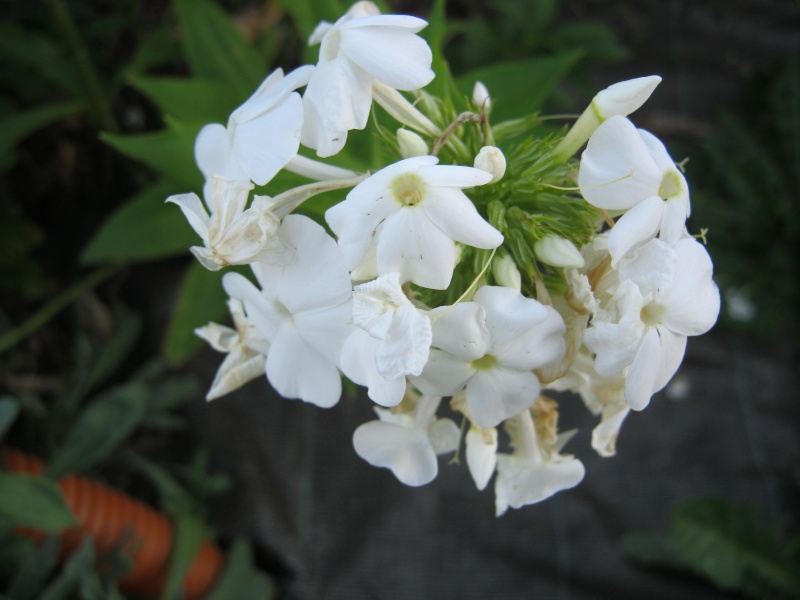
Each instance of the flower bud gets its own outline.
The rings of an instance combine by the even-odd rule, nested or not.
[[[591,103],[601,122],[613,116],[626,116],[640,108],[649,97],[655,88],[661,81],[661,76],[647,76],[616,83],[601,91],[595,96]]]
[[[491,98],[485,85],[481,81],[476,81],[473,90],[473,102],[478,109],[484,110],[488,113],[491,107]]]
[[[500,180],[504,175],[506,168],[506,160],[503,153],[499,148],[492,146],[483,146],[474,160],[474,167],[492,174],[492,179],[489,183],[494,183]]]
[[[551,235],[548,235],[537,241],[534,245],[534,251],[538,260],[548,265],[563,268],[581,268],[584,264],[584,259],[573,243],[563,238]]]
[[[521,276],[515,262],[509,254],[505,253],[495,257],[492,263],[492,273],[494,278],[499,285],[512,288],[521,291]]]
[[[400,153],[403,158],[409,158],[419,156],[423,156],[429,154],[429,149],[427,144],[421,136],[414,132],[406,129],[400,128],[397,132],[397,139]]]

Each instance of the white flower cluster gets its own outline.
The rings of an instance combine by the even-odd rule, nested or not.
[[[655,136],[635,128],[625,117],[644,102],[661,79],[652,77],[620,83],[601,92],[566,137],[546,150],[552,167],[574,175],[572,154],[588,140],[576,177],[583,199],[571,196],[588,226],[571,234],[545,221],[530,230],[542,208],[513,220],[509,199],[508,220],[489,218],[488,201],[502,204],[525,179],[527,154],[500,151],[486,134],[491,99],[484,85],[476,85],[473,112],[455,116],[427,101],[426,113],[397,90],[426,99],[421,89],[433,79],[431,49],[417,34],[427,23],[412,16],[382,15],[372,2],[359,2],[335,23],[320,23],[309,42],[320,45],[319,63],[289,72],[274,71],[224,125],[208,124],[196,137],[195,158],[206,179],[205,204],[194,194],[172,196],[204,243],[191,250],[206,268],[216,270],[229,265],[251,265],[254,281],[232,271],[222,278],[235,328],[210,323],[196,332],[226,356],[207,397],[220,397],[263,373],[280,395],[331,408],[342,396],[341,374],[365,388],[379,418],[359,426],[352,439],[357,454],[373,465],[389,468],[402,483],[419,487],[437,476],[437,454],[458,451],[463,440],[467,464],[478,489],[484,489],[494,474],[497,513],[539,501],[579,483],[585,474],[581,461],[560,451],[572,434],[558,432],[558,404],[541,394],[543,389],[574,390],[602,420],[594,432],[592,446],[603,455],[613,455],[618,430],[630,409],[641,410],[667,383],[682,362],[687,336],[706,332],[716,320],[720,302],[707,252],[685,231],[690,201],[685,178]],[[350,131],[366,127],[374,99],[402,127],[395,136],[398,161],[373,173],[361,175],[297,153],[302,145],[325,159],[344,149]],[[333,236],[319,223],[291,212],[315,194],[352,187],[324,216]],[[284,168],[313,181],[273,197],[249,194],[255,185],[268,184]],[[436,414],[444,397],[462,418],[462,427]],[[512,237],[511,226],[526,226],[532,237]],[[472,156],[474,167],[457,158]],[[497,435],[501,423],[509,437]]]

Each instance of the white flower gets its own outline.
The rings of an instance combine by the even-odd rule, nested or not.
[[[296,261],[281,267],[258,262],[251,266],[262,289],[257,288],[239,273],[227,273],[223,279],[223,285],[230,296],[243,301],[249,318],[270,343],[270,350],[266,362],[266,374],[272,386],[286,398],[298,398],[325,408],[336,404],[341,394],[341,380],[337,366],[342,346],[352,329],[351,322],[352,308],[350,278],[335,243],[320,225],[303,216],[289,215],[284,219],[280,231],[281,238],[295,249]]]
[[[259,185],[265,185],[297,154],[303,120],[303,109],[302,100],[295,90],[306,84],[313,71],[312,66],[303,66],[291,72],[284,78],[281,68],[270,74],[251,97],[231,114],[226,127],[217,123],[206,125],[199,133],[195,142],[195,158],[199,168],[206,178],[216,173],[225,177],[245,182],[252,181]]]
[[[293,259],[293,251],[276,235],[281,221],[268,209],[269,201],[261,197],[255,197],[251,207],[245,210],[252,184],[227,179],[213,174],[204,186],[204,196],[211,213],[209,214],[196,194],[192,193],[171,196],[165,200],[179,206],[194,230],[203,240],[205,246],[194,246],[190,250],[207,269],[215,271],[225,266],[250,264],[258,259],[275,264],[283,264]]]
[[[334,24],[322,23],[311,36],[310,43],[321,43],[318,63],[304,95],[305,118],[302,134],[302,144],[317,150],[317,154],[322,157],[336,155],[345,144],[348,130],[365,128],[371,106],[373,83],[377,80],[397,90],[416,90],[426,85],[435,77],[431,67],[432,55],[427,43],[415,34],[427,25],[424,20],[410,16],[377,14],[377,8],[370,2],[359,2]]]
[[[503,240],[502,234],[484,220],[461,189],[489,183],[491,175],[481,170],[463,166],[437,165],[438,159],[432,156],[421,156],[402,160],[377,172],[350,191],[345,200],[327,211],[324,217],[336,235],[349,269],[359,268],[375,244],[378,273],[382,274],[398,271],[402,282],[410,281],[421,286],[434,289],[446,289],[451,279],[456,260],[455,240],[477,248],[490,249],[499,246]]]
[[[625,385],[625,400],[632,409],[641,410],[647,406],[652,395],[665,387],[678,368],[684,355],[687,337],[704,333],[712,327],[718,316],[720,304],[719,291],[712,279],[712,263],[703,246],[691,238],[684,238],[671,248],[659,240],[654,240],[641,247],[621,263],[619,269],[620,285],[614,297],[612,310],[599,310],[584,338],[586,346],[596,354],[595,369],[608,378],[630,364]]]
[[[561,448],[572,435],[568,433],[560,435],[552,446],[546,445],[538,438],[531,414],[528,410],[506,421],[505,426],[511,437],[514,450],[512,454],[497,454],[497,476],[495,481],[496,515],[501,516],[510,507],[515,509],[544,500],[562,490],[573,488],[583,479],[585,472],[583,464],[572,456],[558,454]]]
[[[420,376],[412,379],[414,385],[426,394],[452,395],[466,388],[467,408],[475,424],[483,428],[489,428],[529,408],[539,394],[540,382],[532,370],[560,361],[565,349],[565,326],[561,317],[555,310],[506,287],[483,286],[475,294],[474,301],[435,309],[429,313],[433,321],[433,346],[429,360]]]
[[[438,397],[423,396],[417,400],[413,415],[405,413],[394,413],[388,410],[375,408],[380,420],[367,422],[358,427],[353,436],[353,444],[358,455],[373,466],[389,468],[402,483],[414,487],[427,484],[435,478],[438,472],[438,465],[436,455],[453,451],[458,445],[460,434],[458,428],[454,422],[448,419],[435,419],[435,413],[440,401]]]
[[[474,160],[474,167],[490,173],[492,176],[490,183],[494,183],[500,180],[504,176],[507,166],[505,157],[503,153],[499,148],[492,146],[483,146]]]
[[[547,235],[535,242],[534,249],[537,259],[548,265],[561,268],[580,268],[584,266],[584,259],[578,249],[569,240],[553,235]]]
[[[612,228],[608,238],[608,245],[614,266],[632,249],[650,240],[658,233],[661,240],[672,246],[683,236],[690,209],[688,186],[684,177],[661,142],[654,135],[638,129],[625,117],[615,116],[603,123],[591,137],[581,159],[579,174],[579,186],[584,197],[591,205],[608,210],[628,210]]]
[[[369,398],[384,406],[394,406],[401,401],[405,392],[405,375],[419,375],[428,359],[432,337],[430,321],[426,314],[417,309],[405,295],[399,285],[399,273],[390,273],[355,288],[353,298],[353,323],[359,327],[347,339],[342,350],[341,362],[344,373],[355,383],[368,386]]]
[[[234,324],[234,329],[213,323],[195,330],[196,335],[204,339],[216,350],[227,354],[216,374],[206,398],[208,400],[215,399],[237,389],[256,377],[264,374],[266,356],[269,349],[269,343],[246,316],[243,304],[236,299],[229,299],[228,304]]]

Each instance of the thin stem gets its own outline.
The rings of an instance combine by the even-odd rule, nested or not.
[[[91,111],[101,127],[111,133],[119,130],[90,58],[89,53],[81,37],[64,0],[46,0],[55,19],[74,58],[87,93]]]
[[[455,119],[435,142],[431,154],[435,157],[441,149],[461,124],[469,122],[481,122],[481,116],[472,112],[465,112],[458,115]]]
[[[95,287],[122,268],[122,264],[109,264],[91,273],[81,280],[68,287],[20,325],[0,336],[0,353],[14,346],[22,340],[36,331],[43,326],[71,303],[84,292]]]

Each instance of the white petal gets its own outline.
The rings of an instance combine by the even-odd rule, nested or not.
[[[654,393],[662,359],[661,346],[658,333],[655,327],[650,327],[645,335],[628,372],[625,388],[625,400],[633,410],[643,410],[649,403],[651,398]]]
[[[370,248],[375,242],[378,227],[391,215],[399,210],[399,206],[384,189],[382,193],[355,193],[358,185],[347,197],[344,201],[328,209],[325,214],[325,219],[331,229],[338,238],[338,245],[345,258],[348,269],[353,270],[360,264]]]
[[[592,105],[600,114],[603,120],[615,115],[626,116],[641,107],[661,81],[661,76],[646,76],[616,83],[598,93],[592,101]]]
[[[451,188],[431,188],[425,201],[419,207],[433,223],[449,238],[473,247],[485,249],[493,249],[502,244],[504,238],[502,234],[492,226],[479,214],[470,200],[459,190]]]
[[[591,444],[592,448],[601,456],[606,457],[614,456],[616,453],[616,441],[623,422],[631,410],[626,404],[612,406],[603,411],[603,420],[592,430]]]
[[[342,27],[341,50],[347,57],[372,76],[393,88],[401,90],[415,90],[425,86],[435,77],[431,68],[432,54],[426,42],[412,32],[388,26],[350,27],[346,24]]]
[[[700,243],[689,238],[678,243],[674,248],[678,258],[673,285],[668,294],[662,301],[667,310],[662,319],[663,324],[673,331],[686,335],[699,335],[709,330],[715,324],[720,308],[720,297],[718,288],[712,279],[713,264],[706,250]]]
[[[455,451],[458,446],[460,439],[460,431],[457,425],[451,419],[438,419],[428,427],[427,432],[432,448],[437,455]]]
[[[579,174],[579,185],[584,198],[591,204],[600,208],[616,210],[629,208],[651,196],[657,196],[662,179],[662,172],[651,157],[646,145],[631,122],[622,116],[615,116],[602,123],[591,137],[581,159]]]
[[[170,202],[178,205],[192,228],[207,244],[209,237],[209,224],[210,218],[205,208],[197,195],[193,193],[185,193],[168,197],[165,202]]]
[[[536,375],[530,372],[518,372],[506,370],[501,367],[496,367],[491,369],[479,371],[467,382],[466,393],[468,409],[476,424],[483,428],[495,427],[505,419],[519,414],[531,406],[538,396],[540,389],[540,383]]]
[[[375,366],[375,353],[378,342],[363,330],[355,328],[342,346],[341,359],[341,367],[346,376],[357,384],[367,386],[369,398],[382,406],[390,407],[395,406],[401,402],[406,390],[406,381],[404,376],[391,380],[378,373]]]
[[[324,408],[329,408],[337,403],[341,395],[341,378],[335,365],[299,335],[291,325],[286,323],[280,329],[272,343],[266,364],[267,377],[276,391],[286,398],[297,398]]]
[[[427,484],[435,478],[438,472],[438,466],[436,456],[424,431],[381,421],[371,421],[358,427],[353,435],[353,444],[357,454],[373,466],[389,468],[402,483],[414,487]]]
[[[239,164],[234,155],[226,128],[220,124],[215,123],[204,126],[197,135],[194,148],[195,160],[200,170],[206,178],[216,174],[232,179],[245,182],[249,181],[249,176]]]
[[[608,246],[614,266],[633,249],[653,239],[658,231],[662,221],[665,202],[657,196],[651,196],[633,207],[621,217],[610,231],[608,238]]]
[[[432,289],[446,289],[450,283],[456,260],[455,243],[431,222],[424,212],[415,207],[401,209],[386,220],[379,235],[377,253],[378,268],[381,273],[396,271],[401,274],[401,281],[410,281],[420,286]]]
[[[675,197],[666,201],[664,205],[663,216],[659,235],[660,239],[670,246],[674,246],[682,237],[685,228],[686,220],[689,215],[689,208],[688,197]]]
[[[419,168],[419,174],[425,181],[428,185],[438,188],[455,188],[464,189],[486,184],[491,181],[491,174],[481,169],[466,166],[454,165],[436,165]]]
[[[514,461],[515,457],[508,457],[504,455],[498,455],[498,474],[495,485],[496,493],[498,499],[502,497],[507,504],[513,508],[518,508],[545,500],[560,491],[574,487],[584,478],[585,470],[581,462],[574,458],[550,463],[536,462],[520,464]],[[501,505],[498,501],[498,513],[503,514],[500,510]]]
[[[293,93],[282,102],[265,114],[247,122],[238,125],[233,141],[233,149],[239,156],[240,163],[246,170],[251,180],[259,185],[265,185],[276,175],[297,152],[303,119],[303,104],[299,94]]]
[[[409,375],[420,375],[428,359],[432,340],[431,324],[428,317],[413,306],[402,306],[397,311],[391,328],[388,333],[388,337],[379,343],[375,357],[375,361],[378,372],[388,379]]]
[[[238,389],[250,381],[264,374],[265,370],[265,355],[255,354],[247,356],[237,349],[227,355],[218,370],[205,399],[212,400]]]
[[[247,317],[253,324],[262,336],[268,340],[272,340],[277,334],[282,320],[282,315],[276,314],[264,295],[255,285],[242,275],[235,272],[229,272],[224,275],[222,279],[223,286],[227,294],[232,298],[242,301],[247,311]]]
[[[497,459],[497,429],[480,429],[472,426],[466,434],[466,460],[471,475],[478,489],[484,490],[495,470]]]
[[[466,362],[482,358],[489,350],[491,339],[486,323],[485,310],[483,306],[476,302],[463,302],[457,305],[438,308],[428,312],[432,322],[432,345]]]
[[[474,371],[467,363],[458,359],[450,354],[436,349],[432,349],[427,363],[420,376],[410,378],[412,384],[425,394],[444,396],[450,396],[462,390]]]

